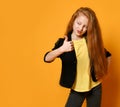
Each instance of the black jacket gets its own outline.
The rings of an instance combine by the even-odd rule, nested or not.
[[[62,54],[59,56],[62,62],[62,67],[60,81],[60,85],[67,88],[71,88],[73,85],[76,75],[76,73],[77,69],[76,71],[77,66],[76,68],[77,62],[76,56],[75,54],[75,50],[74,50],[70,52],[66,52]],[[59,48],[63,43],[64,42],[64,38],[59,38],[57,42],[55,44],[54,48],[52,50]],[[97,81],[95,77],[94,70],[92,70],[91,74],[93,81]],[[106,57],[109,57],[111,55],[107,50],[106,53]],[[71,36],[69,34],[68,39],[69,42],[71,40]],[[46,55],[50,52],[47,52],[44,57],[44,60],[46,63],[45,59]]]

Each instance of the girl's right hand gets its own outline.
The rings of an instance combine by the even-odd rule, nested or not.
[[[73,50],[74,48],[73,42],[72,41],[68,41],[68,37],[66,36],[65,35],[65,39],[62,46],[60,48],[62,52],[69,52]]]

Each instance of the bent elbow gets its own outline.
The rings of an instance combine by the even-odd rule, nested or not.
[[[44,62],[49,63],[53,62],[53,60],[48,60],[47,55],[49,52],[47,52],[44,56]]]

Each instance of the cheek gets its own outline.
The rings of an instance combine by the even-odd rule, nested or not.
[[[77,29],[76,28],[76,24],[73,24],[73,30]]]
[[[78,27],[78,25],[75,21],[73,25],[74,28]]]
[[[86,32],[87,30],[88,29],[84,28],[83,32]]]
[[[84,29],[82,34],[86,33],[87,31],[87,29]]]

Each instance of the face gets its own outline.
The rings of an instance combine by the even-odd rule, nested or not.
[[[82,37],[83,34],[87,31],[88,23],[88,19],[84,14],[80,13],[79,15],[75,20],[73,24],[73,34],[78,37]]]

